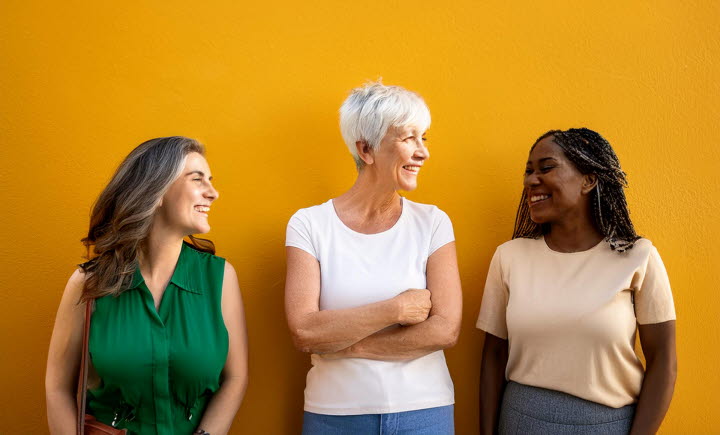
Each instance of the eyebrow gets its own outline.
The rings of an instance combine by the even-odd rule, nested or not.
[[[197,174],[204,178],[205,174],[205,173],[199,170],[195,170],[187,173],[184,175],[186,176],[194,174]],[[211,176],[207,179],[212,180],[213,180],[213,177]]]
[[[423,131],[418,128],[410,128],[404,129],[407,127],[399,127],[401,135],[403,136],[410,135],[424,135],[428,133],[429,129]]]
[[[545,157],[538,160],[538,163],[541,163],[548,160],[553,160],[557,161],[557,159],[553,157]],[[529,159],[526,163],[526,164],[530,164],[532,163]]]

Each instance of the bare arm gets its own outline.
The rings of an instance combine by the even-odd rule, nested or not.
[[[641,344],[646,360],[646,369],[631,431],[631,435],[655,434],[660,426],[672,399],[677,372],[676,342],[675,335],[675,320],[661,323],[639,326]]]
[[[497,429],[500,409],[503,391],[506,383],[505,374],[508,358],[508,341],[500,338],[486,332],[483,348],[481,365],[480,388],[480,433],[483,435],[491,435],[497,433]]]
[[[415,323],[426,319],[429,308],[429,295],[422,295],[427,290],[414,290],[401,294],[394,298],[353,308],[333,310],[319,310],[320,282],[320,264],[311,254],[294,247],[287,247],[287,272],[285,294],[285,305],[288,324],[296,347],[301,351],[321,354],[335,352],[346,348],[366,337],[391,325],[399,323]],[[427,306],[422,302],[427,299]]]
[[[63,434],[75,434],[77,413],[76,395],[82,347],[84,315],[85,305],[77,303],[80,297],[84,281],[84,275],[80,270],[76,270],[70,278],[65,288],[57,313],[49,348],[45,381],[47,414],[50,433],[54,435]]]
[[[385,329],[359,341],[348,348],[326,357],[331,358],[350,357],[392,361],[415,359],[441,349],[452,347],[457,341],[460,329],[462,312],[462,293],[457,261],[455,243],[451,242],[438,249],[428,258],[426,275],[428,289],[431,295],[432,306],[429,317],[424,321],[414,325]]]
[[[245,393],[248,381],[248,367],[247,358],[248,352],[246,326],[243,305],[237,276],[234,267],[226,261],[222,293],[222,312],[226,328],[228,332],[229,346],[227,359],[223,369],[221,386],[213,396],[198,427],[213,435],[224,434],[228,433],[236,413],[240,406]]]

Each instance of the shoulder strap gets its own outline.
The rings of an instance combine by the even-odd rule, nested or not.
[[[82,350],[79,379],[79,396],[77,412],[77,435],[84,435],[84,423],[86,403],[88,371],[89,345],[89,338],[90,324],[94,302],[94,300],[88,300],[86,304]]]

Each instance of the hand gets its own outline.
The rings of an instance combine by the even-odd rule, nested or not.
[[[402,325],[412,325],[420,323],[426,320],[429,314],[432,305],[430,297],[430,291],[426,289],[410,289],[401,293],[394,298],[398,307],[398,323]]]

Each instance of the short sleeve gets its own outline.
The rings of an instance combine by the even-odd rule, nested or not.
[[[436,215],[433,221],[432,236],[431,235],[430,247],[428,256],[432,255],[436,250],[449,243],[455,241],[453,227],[449,217],[445,212],[439,209],[436,209]]]
[[[656,248],[652,247],[650,251],[644,275],[639,287],[635,292],[635,308],[638,324],[652,324],[659,323],[671,320],[675,320],[676,317],[673,298],[667,272]]]
[[[507,339],[508,335],[506,319],[506,313],[509,296],[509,292],[503,278],[502,267],[499,248],[494,254],[490,264],[483,295],[480,312],[477,320],[476,327],[500,338]]]
[[[312,226],[309,217],[301,210],[293,215],[289,221],[286,232],[286,241],[285,246],[298,248],[307,252],[317,259],[318,257],[316,250],[312,242],[311,231]]]

